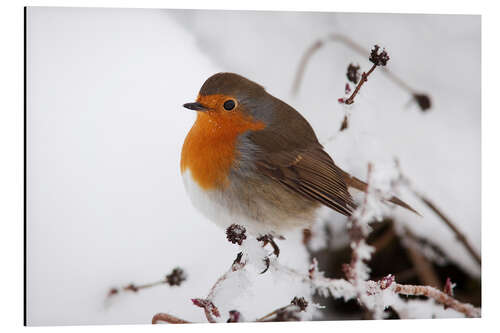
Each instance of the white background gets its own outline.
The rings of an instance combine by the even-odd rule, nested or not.
[[[16,192],[18,194],[18,198],[20,193],[19,190],[19,186],[17,186],[17,191],[13,191],[9,193],[9,197],[15,196]],[[20,213],[22,211],[16,211],[18,212],[11,216],[13,217],[16,216],[20,217],[21,216]],[[16,82],[21,83],[20,78],[16,79],[18,80],[11,81],[10,87],[11,85],[12,87],[12,82]],[[7,207],[10,206],[14,208],[20,208],[20,206],[8,205],[6,205]],[[486,215],[482,218],[487,222],[488,216]],[[487,312],[487,309],[485,305],[485,311],[483,312],[486,316]],[[19,169],[17,169],[18,173],[17,171],[18,176],[19,176],[23,175],[19,172]],[[21,157],[21,156],[18,151],[18,154],[13,156],[15,157],[16,156]],[[19,88],[22,86],[18,85],[17,88]],[[20,134],[20,130],[16,133]],[[482,176],[486,177],[486,173]],[[16,95],[11,94],[11,97]],[[18,97],[22,96],[19,93]],[[2,202],[7,202],[7,200],[5,200]],[[22,178],[18,178],[19,181]],[[16,119],[20,119],[20,117],[19,117]],[[20,137],[18,136],[17,138],[19,139]],[[350,10],[354,10],[356,9],[352,9]],[[485,263],[487,262],[485,259]],[[16,103],[13,104],[16,105]],[[20,160],[18,159],[17,159],[18,161]],[[16,266],[19,267],[19,266],[20,265]],[[9,95],[8,93],[7,96]]]

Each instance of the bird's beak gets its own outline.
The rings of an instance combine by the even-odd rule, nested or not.
[[[191,110],[200,111],[207,111],[208,109],[208,108],[201,104],[197,102],[193,102],[195,103],[187,103],[182,106],[184,107]]]

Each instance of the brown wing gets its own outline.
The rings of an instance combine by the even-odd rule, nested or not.
[[[307,198],[321,203],[348,217],[356,207],[348,191],[340,170],[316,140],[311,140],[307,143],[299,143],[294,140],[288,140],[283,136],[273,131],[265,130],[251,133],[249,138],[258,148],[256,154],[256,167],[264,174],[281,184]]]

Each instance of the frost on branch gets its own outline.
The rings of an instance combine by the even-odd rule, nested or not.
[[[435,263],[446,263],[445,257],[438,250],[436,244],[425,243],[403,228],[391,213],[391,205],[387,203],[393,196],[398,187],[405,187],[413,193],[448,225],[480,265],[480,256],[472,247],[466,237],[434,203],[416,191],[401,174],[399,178],[392,176],[394,184],[387,182],[386,170],[377,170],[369,164],[367,179],[368,187],[361,199],[358,207],[347,221],[342,220],[346,242],[338,241],[342,236],[332,233],[331,223],[316,224],[303,234],[302,243],[311,255],[312,263],[309,270],[293,268],[283,262],[278,248],[272,237],[268,235],[255,238],[247,234],[244,225],[232,224],[226,231],[227,241],[238,246],[240,251],[226,272],[219,276],[206,295],[192,299],[193,305],[202,309],[206,319],[209,323],[222,322],[306,320],[319,317],[322,311],[332,310],[320,305],[324,298],[333,298],[342,304],[349,302],[358,304],[364,318],[381,319],[391,316],[401,318],[426,318],[462,316],[477,317],[481,315],[481,309],[457,299],[469,299],[459,293],[464,282],[450,274],[456,284],[447,279],[443,286],[444,278],[436,273]],[[374,65],[366,72],[359,73],[360,66],[348,65],[346,76],[350,83],[345,84],[344,97],[337,99],[342,104],[352,104],[356,95],[376,67],[404,89],[415,99],[422,110],[427,110],[431,105],[428,95],[418,93],[385,68],[389,60],[389,54],[376,45],[370,52],[360,51]],[[268,293],[255,293],[262,271],[283,286],[292,287],[299,285],[307,292],[298,292],[290,303],[280,301],[274,310],[267,309],[256,315],[248,312],[248,305],[241,301],[246,295],[254,293],[254,297],[272,301]],[[320,257],[322,248],[329,248],[333,244],[339,250],[348,250],[349,258],[342,258],[343,270],[338,269],[335,274],[324,268],[322,263],[335,260],[334,255]],[[411,266],[396,268],[394,252],[385,258],[388,263],[383,271],[372,262],[393,243],[398,243],[397,257],[410,256]],[[159,313],[153,317],[153,322],[184,323],[188,321],[166,313]],[[163,282],[176,287],[184,280],[182,272],[173,271]],[[298,84],[308,57],[324,45],[324,41],[319,41],[308,50],[305,61],[301,63]],[[329,41],[340,41],[355,48],[357,44],[339,35],[331,35]],[[350,111],[346,108],[340,131],[349,129]],[[123,289],[136,292],[142,287],[131,284]],[[263,246],[272,245],[275,256],[271,256]],[[317,254],[324,272],[318,268]],[[116,294],[119,289],[113,289],[109,294]],[[481,302],[470,301],[476,305]]]
[[[345,302],[355,300],[371,319],[387,319],[389,307],[400,318],[426,318],[459,316],[474,317],[481,317],[481,310],[473,305],[461,302],[454,297],[454,283],[447,279],[442,291],[431,286],[400,283],[394,274],[387,274],[378,278],[373,278],[370,263],[376,250],[381,248],[381,244],[371,245],[367,240],[389,212],[390,207],[385,201],[392,196],[393,183],[387,180],[387,176],[369,164],[367,178],[368,187],[358,207],[349,219],[347,225],[351,258],[344,266],[345,278],[331,278],[319,269],[317,260],[313,258],[309,269],[299,270],[280,263],[277,256],[273,256],[271,261],[268,251],[262,245],[270,242],[269,238],[255,238],[247,236],[244,227],[234,224],[227,229],[228,242],[240,245],[241,250],[225,272],[216,280],[205,296],[190,299],[193,305],[202,309],[207,322],[211,323],[224,322],[232,323],[246,321],[266,322],[271,321],[310,320],[325,310],[312,295],[336,299]],[[265,264],[263,259],[268,259],[268,268],[266,273],[281,284],[289,286],[301,285],[306,292],[293,297],[289,304],[277,308],[260,316],[252,316],[245,313],[245,304],[236,302],[244,295],[252,292]],[[134,292],[160,284],[179,286],[187,277],[181,268],[175,268],[165,279],[155,283],[140,285],[131,284],[119,289]],[[175,324],[192,322],[174,314],[158,313],[152,319],[153,323],[167,322]],[[309,244],[312,233],[308,232],[304,242]],[[110,295],[118,294],[119,288],[113,288]],[[255,296],[267,299],[268,293]],[[420,299],[414,296],[427,298]]]
[[[216,280],[205,296],[191,299],[193,305],[200,308],[208,323],[255,321],[259,322],[309,320],[320,315],[326,308],[320,305],[323,298],[332,298],[342,302],[355,301],[366,314],[364,318],[381,319],[388,318],[388,308],[400,318],[471,317],[479,317],[482,311],[473,305],[461,302],[454,297],[454,284],[448,278],[442,290],[426,285],[405,284],[400,282],[397,274],[388,274],[373,278],[370,264],[377,249],[382,249],[383,245],[369,243],[368,238],[383,224],[384,216],[390,214],[391,206],[386,203],[387,199],[392,197],[393,183],[387,179],[390,174],[369,165],[367,176],[368,188],[357,208],[347,222],[349,241],[350,259],[345,262],[344,268],[345,278],[331,278],[319,269],[317,260],[313,258],[309,269],[296,269],[280,262],[276,256],[269,256],[268,250],[262,247],[264,239],[247,236],[243,228],[233,224],[227,231],[228,239],[231,243],[240,245],[241,250],[225,272]],[[300,286],[307,291],[296,296],[287,304],[256,316],[249,315],[246,311],[248,306],[240,301],[243,296],[253,293],[255,285],[260,277],[266,257],[269,265],[266,275],[286,286]],[[184,323],[192,322],[175,314],[157,313],[151,322]],[[162,282],[175,287],[186,277],[181,269],[176,268]],[[136,291],[143,287],[131,284],[123,289]],[[305,242],[309,245],[315,232],[306,234]],[[269,293],[261,293],[254,296],[268,299]]]

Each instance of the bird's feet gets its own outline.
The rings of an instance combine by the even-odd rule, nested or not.
[[[259,236],[256,241],[263,242],[262,247],[264,247],[268,244],[272,245],[273,251],[273,252],[269,254],[264,258],[264,262],[266,266],[266,268],[260,273],[262,274],[268,271],[270,264],[270,259],[269,257],[274,254],[278,258],[280,253],[280,249],[279,247],[274,240],[274,235],[273,237],[270,233],[265,235]],[[282,236],[278,236],[277,238],[282,239],[286,239]]]

